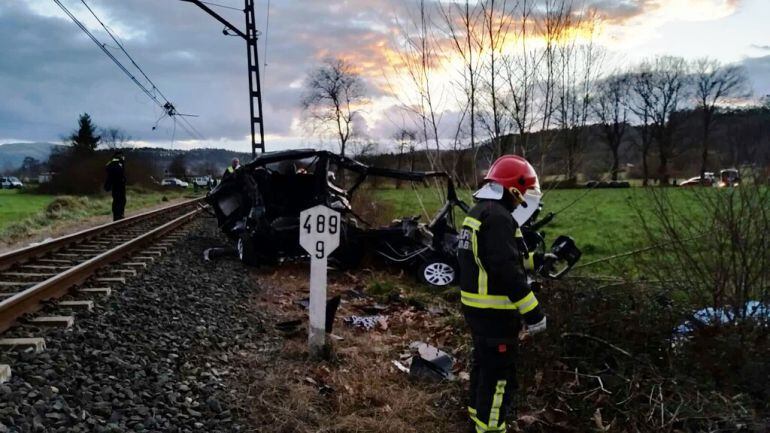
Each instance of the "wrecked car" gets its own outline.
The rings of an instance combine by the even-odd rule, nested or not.
[[[306,253],[299,245],[299,215],[302,210],[321,204],[341,212],[340,247],[329,257],[336,267],[355,267],[367,251],[373,251],[390,262],[416,269],[421,280],[432,285],[443,286],[452,284],[456,280],[457,268],[455,256],[456,232],[454,218],[454,208],[468,209],[467,205],[458,199],[451,178],[444,172],[414,172],[375,167],[327,151],[309,150],[291,150],[263,154],[236,171],[235,175],[210,191],[207,198],[224,233],[236,242],[239,259],[248,265],[273,264],[286,259],[306,257]],[[421,223],[418,217],[406,217],[393,221],[388,227],[372,227],[356,215],[351,205],[352,196],[367,178],[372,176],[418,182],[433,178],[443,178],[447,183],[447,199],[445,205],[429,223]],[[350,176],[350,187],[346,189],[336,184],[336,172]]]
[[[341,213],[340,246],[330,255],[330,263],[341,268],[356,267],[367,252],[372,252],[389,262],[414,271],[420,281],[431,286],[440,287],[454,285],[458,275],[456,252],[458,234],[455,216],[457,207],[464,213],[468,211],[468,205],[458,198],[452,179],[447,173],[406,171],[371,166],[327,151],[307,149],[265,153],[238,169],[232,177],[223,181],[208,193],[207,198],[224,233],[236,243],[238,257],[246,265],[275,264],[285,260],[306,258],[307,254],[299,243],[300,212],[315,205],[324,205]],[[368,177],[381,177],[412,182],[424,182],[429,179],[438,179],[446,183],[445,200],[441,209],[428,222],[421,222],[419,216],[404,216],[383,227],[374,227],[358,216],[350,205],[353,196]],[[580,253],[571,238],[562,235],[554,244],[550,258],[540,269],[540,274],[548,278],[560,278],[579,259]],[[527,222],[520,223],[529,251],[545,252],[544,236],[540,230],[553,216],[536,221],[541,204],[535,202],[527,213]],[[337,173],[345,176],[347,189],[337,183]],[[566,264],[554,272],[556,262]]]

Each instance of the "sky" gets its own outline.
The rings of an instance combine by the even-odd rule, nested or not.
[[[191,135],[168,118],[161,119],[163,112],[50,0],[1,0],[0,11],[0,143],[24,141],[60,141],[74,129],[79,113],[88,112],[99,126],[121,128],[139,144],[177,148],[214,147],[250,151],[245,45],[241,38],[222,35],[222,26],[192,4],[177,0],[85,0],[118,38],[164,95],[173,102],[179,112],[199,116],[187,118],[199,134]],[[399,75],[393,42],[418,0],[256,0],[260,43],[267,150],[326,145],[307,131],[300,109],[303,79],[326,57],[341,57],[354,64],[368,85],[371,104],[362,112],[367,130],[372,139],[388,140],[397,126],[390,115],[399,103],[393,94]],[[587,0],[604,21],[598,41],[618,64],[631,64],[656,55],[676,55],[691,59],[705,56],[745,66],[755,95],[770,95],[770,0]],[[79,0],[61,0],[117,57],[121,53]],[[216,11],[240,26],[243,21],[243,12],[214,7]],[[242,0],[211,0],[221,4],[242,8]]]

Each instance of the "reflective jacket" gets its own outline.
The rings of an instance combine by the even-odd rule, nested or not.
[[[516,223],[511,214],[511,210],[506,208],[500,200],[480,200],[469,212],[460,231],[458,247],[458,258],[460,269],[461,300],[464,306],[472,310],[505,310],[522,314],[528,324],[538,323],[543,317],[537,300],[529,285],[525,269],[525,262],[531,262],[532,257],[526,250]]]
[[[231,178],[234,177],[237,168],[233,168],[232,166],[228,166],[225,170],[222,176],[223,181]],[[237,167],[240,168],[240,167],[241,166]]]

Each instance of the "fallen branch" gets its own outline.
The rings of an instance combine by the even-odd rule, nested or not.
[[[601,339],[597,337],[582,333],[574,333],[568,332],[561,334],[561,338],[572,337],[588,339],[597,342],[601,343],[607,346],[632,359],[637,360],[631,353],[605,340]]]

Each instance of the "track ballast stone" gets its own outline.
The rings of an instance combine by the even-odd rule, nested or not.
[[[232,258],[206,263],[201,260],[204,249],[224,242],[213,220],[199,217],[187,230],[187,235],[159,260],[123,286],[115,288],[111,297],[101,300],[93,313],[78,315],[73,329],[50,331],[47,335],[47,350],[42,353],[1,353],[0,361],[13,365],[13,378],[0,386],[0,432],[113,432],[136,431],[167,432],[236,432],[245,430],[245,424],[228,405],[239,397],[229,394],[225,384],[229,370],[228,362],[237,350],[257,350],[263,337],[261,320],[245,307],[248,299],[256,289],[241,264]]]

